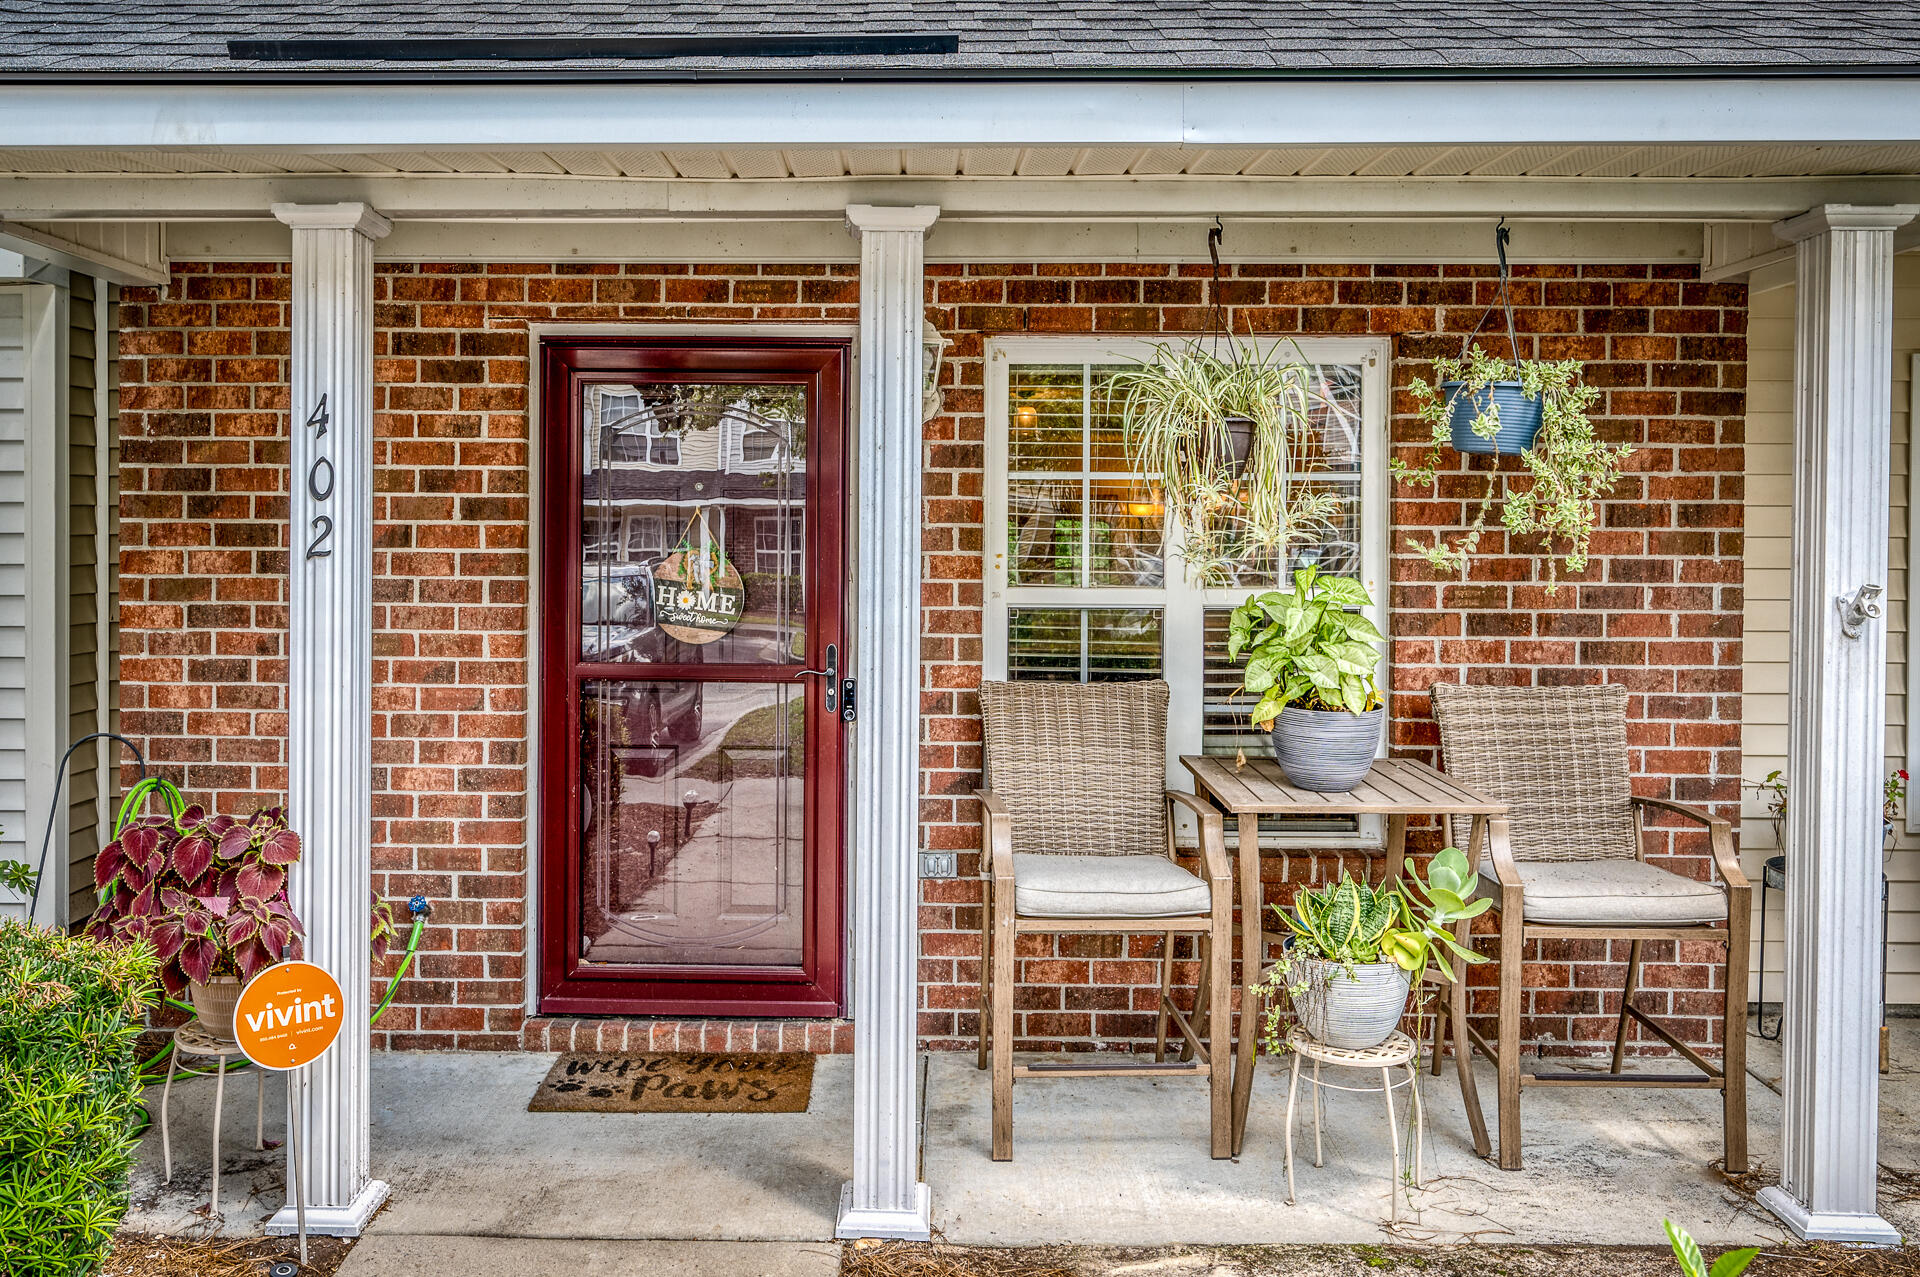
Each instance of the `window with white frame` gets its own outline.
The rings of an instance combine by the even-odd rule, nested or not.
[[[633,561],[654,562],[664,558],[666,554],[665,533],[665,519],[659,515],[633,515],[628,517],[626,525],[627,531],[626,558]]]
[[[803,518],[799,513],[755,516],[754,521],[754,569],[756,573],[795,577],[801,576],[805,544]]]
[[[1225,657],[1227,616],[1249,593],[1282,585],[1289,571],[1308,564],[1363,580],[1374,601],[1373,618],[1384,632],[1388,522],[1385,443],[1389,352],[1385,341],[1311,337],[1287,342],[1279,356],[1302,359],[1313,368],[1320,403],[1294,479],[1332,490],[1343,498],[1333,528],[1316,542],[1291,546],[1291,564],[1243,562],[1233,570],[1234,585],[1212,588],[1190,579],[1182,566],[1178,520],[1169,517],[1149,476],[1130,470],[1118,400],[1104,389],[1111,374],[1152,353],[1151,339],[1019,337],[988,343],[984,650],[987,678],[1095,681],[1164,677],[1171,686],[1167,779],[1176,789],[1192,788],[1178,755],[1271,748],[1247,723],[1248,699],[1234,696],[1240,670]],[[1263,836],[1332,844],[1379,841],[1378,821],[1349,818],[1263,818]]]
[[[676,435],[666,432],[653,409],[645,404],[640,393],[629,386],[602,390],[597,399],[604,460],[614,463],[641,464],[652,466],[678,466],[680,459],[680,440]]]

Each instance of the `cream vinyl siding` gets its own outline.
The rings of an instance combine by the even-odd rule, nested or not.
[[[1795,290],[1790,286],[1753,294],[1749,314],[1749,393],[1746,446],[1743,776],[1749,785],[1786,766],[1787,730],[1788,587],[1792,489],[1793,346]],[[1885,610],[1888,636],[1887,770],[1907,766],[1908,493],[1912,355],[1920,349],[1920,257],[1906,254],[1895,259],[1890,576]],[[1900,821],[1885,865],[1890,886],[1889,1003],[1920,1004],[1920,840]],[[1762,865],[1779,851],[1763,800],[1749,788],[1743,797],[1742,862],[1758,893]],[[1769,1002],[1780,1000],[1784,934],[1782,892],[1769,893],[1765,951],[1756,957],[1756,971],[1764,962]]]
[[[117,414],[112,325],[115,290],[85,275],[47,270],[33,283],[0,287],[0,856],[38,865],[60,760],[69,743],[112,726],[117,716]],[[74,752],[59,799],[39,904],[41,920],[66,925],[83,921],[93,908],[92,862],[111,817],[113,755],[96,745]],[[19,902],[0,896],[0,914],[19,914]]]
[[[101,583],[104,527],[115,520],[101,508],[101,410],[106,406],[99,379],[115,362],[98,358],[100,319],[95,297],[108,286],[77,273],[69,279],[68,397],[66,455],[69,506],[67,582],[67,742],[105,728],[100,674],[103,662]],[[84,920],[93,910],[92,862],[100,843],[101,780],[100,751],[90,746],[76,751],[67,767],[64,801],[68,809],[67,886],[69,925]]]

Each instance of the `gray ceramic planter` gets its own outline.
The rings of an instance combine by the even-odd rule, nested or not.
[[[1293,1009],[1302,1029],[1319,1043],[1343,1049],[1364,1050],[1377,1046],[1396,1030],[1405,1011],[1411,983],[1411,974],[1391,962],[1356,964],[1349,967],[1316,959],[1292,958],[1288,985],[1304,984],[1304,988],[1290,994]]]
[[[1292,783],[1302,788],[1325,793],[1346,793],[1364,778],[1375,759],[1385,719],[1385,707],[1357,714],[1340,711],[1320,711],[1289,704],[1280,714],[1272,730],[1272,742],[1277,763]]]

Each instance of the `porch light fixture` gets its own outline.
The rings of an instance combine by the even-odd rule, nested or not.
[[[1129,515],[1136,518],[1158,520],[1164,517],[1165,508],[1160,485],[1154,484],[1150,486],[1148,501],[1133,501],[1128,503],[1126,508]]]
[[[1039,410],[1030,399],[1023,399],[1017,403],[1013,412],[1016,429],[1021,433],[1030,435],[1037,431],[1039,424]]]
[[[930,323],[924,325],[922,344],[922,395],[923,423],[938,415],[943,407],[943,399],[940,387],[940,374],[944,360],[944,351],[952,343]]]

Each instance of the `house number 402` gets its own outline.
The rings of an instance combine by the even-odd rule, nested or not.
[[[310,439],[310,446],[316,454],[308,469],[305,479],[308,495],[316,503],[328,502],[333,494],[336,478],[335,468],[323,449],[321,442],[328,432],[329,415],[327,405],[327,397],[324,393],[304,424],[314,432]],[[333,520],[325,513],[315,513],[310,522],[311,537],[304,554],[307,560],[330,556],[332,552],[330,544],[334,528]]]

